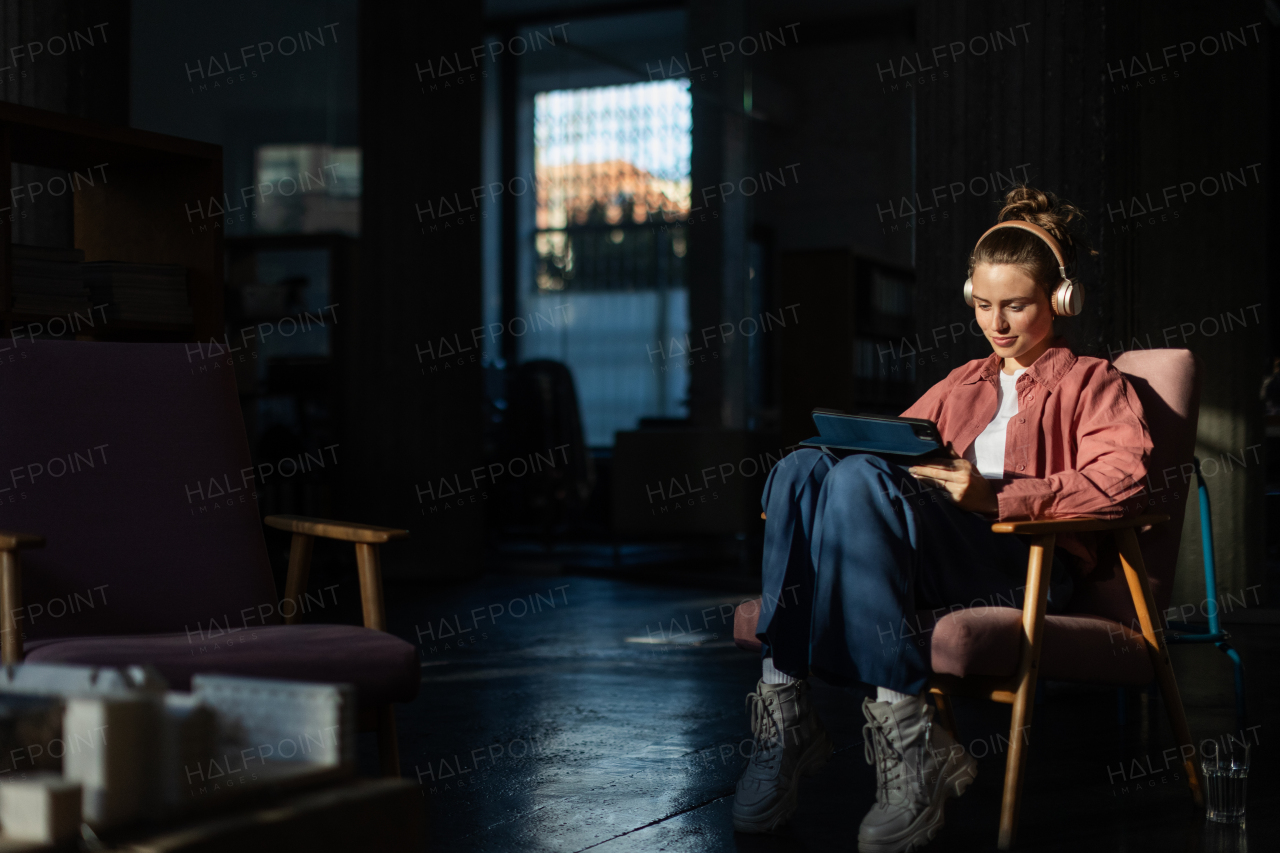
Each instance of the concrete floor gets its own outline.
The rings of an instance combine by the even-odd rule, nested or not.
[[[601,577],[492,575],[478,582],[441,589],[392,584],[386,590],[391,628],[401,637],[420,640],[422,690],[415,702],[397,709],[403,773],[421,783],[425,819],[423,849],[451,851],[854,851],[857,826],[874,797],[874,773],[863,759],[861,693],[815,683],[815,701],[838,750],[823,772],[802,782],[799,810],[786,830],[774,836],[736,836],[729,820],[733,789],[751,742],[743,699],[759,677],[759,660],[732,645],[731,606],[752,595],[643,584]],[[1133,779],[1133,759],[1158,767],[1172,741],[1162,706],[1154,698],[1132,690],[1128,725],[1118,725],[1116,690],[1048,685],[1035,716],[1017,847],[1029,851],[1268,851],[1280,849],[1280,786],[1273,757],[1280,696],[1275,675],[1280,625],[1261,623],[1231,626],[1249,671],[1250,742],[1255,744],[1249,784],[1247,833],[1220,830],[1195,809],[1178,768]],[[956,709],[963,741],[980,761],[979,779],[964,797],[947,806],[947,825],[928,850],[995,850],[999,811],[1008,707],[960,699]],[[1229,667],[1213,647],[1179,647],[1173,653],[1193,733],[1198,739],[1234,733]]]

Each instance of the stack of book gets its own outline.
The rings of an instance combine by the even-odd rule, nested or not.
[[[85,285],[83,269],[83,254],[82,250],[18,245],[12,245],[12,307],[15,314],[49,316],[79,314],[86,317],[90,311],[90,297]]]
[[[104,261],[82,264],[84,280],[94,305],[106,305],[107,320],[117,320],[180,324],[192,324],[193,317],[188,295],[186,267],[176,265],[146,264]]]

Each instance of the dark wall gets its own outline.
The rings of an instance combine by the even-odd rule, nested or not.
[[[1275,139],[1269,138],[1268,118],[1275,110],[1275,92],[1267,90],[1267,69],[1274,61],[1276,27],[1257,4],[1234,0],[1210,5],[1143,2],[1138,42],[1144,53],[1194,39],[1198,52],[1171,66],[1169,80],[1112,95],[1133,115],[1138,137],[1135,193],[1144,206],[1147,192],[1157,204],[1164,187],[1196,183],[1196,193],[1167,205],[1167,210],[1140,215],[1130,199],[1124,214],[1099,216],[1118,242],[1129,241],[1133,255],[1133,334],[1126,348],[1164,346],[1168,327],[1178,325],[1167,345],[1188,347],[1203,359],[1207,372],[1202,401],[1196,451],[1210,477],[1220,589],[1235,593],[1266,581],[1263,553],[1264,470],[1259,463],[1265,432],[1259,390],[1262,374],[1271,372],[1268,329],[1276,271],[1267,263],[1277,221],[1267,193],[1273,186]],[[1204,586],[1194,571],[1200,565],[1198,525],[1184,533],[1176,600],[1201,602]],[[1213,41],[1222,42],[1227,31],[1243,35],[1247,44],[1207,56]],[[1228,187],[1213,193],[1213,187],[1233,174]]]
[[[950,62],[947,48],[939,67],[950,72],[950,78],[918,87],[918,169],[914,191],[926,205],[934,204],[934,188],[950,207],[950,218],[917,228],[917,323],[927,344],[933,329],[972,320],[974,312],[960,299],[968,257],[977,235],[995,221],[1003,192],[1019,181],[1054,192],[1095,215],[1117,191],[1109,165],[1114,154],[1129,155],[1133,140],[1116,138],[1105,111],[1109,99],[1099,73],[1109,53],[1104,3],[1045,3],[926,3],[921,6],[916,53],[928,60],[934,46],[963,42],[985,51],[994,31],[1008,38],[984,56],[961,56]],[[1089,237],[1102,254],[1097,259],[1081,258],[1078,275],[1089,284],[1084,315],[1057,325],[1077,347],[1094,348],[1126,337],[1131,323],[1128,283],[1115,270],[1121,253],[1095,217]],[[919,364],[919,390],[926,389],[964,361],[989,354],[990,347],[982,336],[965,333],[953,342],[949,336]],[[951,185],[965,184],[953,201]]]
[[[14,0],[5,3],[0,18],[0,41],[5,53],[0,59],[0,98],[6,101],[122,125],[128,124],[129,108],[130,3],[126,0]],[[74,50],[63,41],[71,30],[80,34]]]
[[[744,62],[736,53],[723,62],[697,63],[709,67],[690,73],[693,117],[693,145],[690,171],[695,211],[690,216],[688,267],[690,328],[694,331],[718,325],[727,318],[743,313],[739,285],[744,274],[747,227],[744,220],[746,201],[738,194],[722,199],[713,194],[708,201],[700,201],[700,190],[727,182],[735,184],[748,172],[749,121],[742,108]],[[700,426],[740,426],[744,360],[735,340],[722,340],[718,360],[693,363],[690,368],[690,417]],[[738,41],[748,26],[745,4],[737,0],[705,0],[691,4],[688,11],[688,56],[699,57],[702,46]]]
[[[794,165],[794,184],[756,196],[757,218],[773,229],[780,250],[846,248],[905,267],[912,265],[912,229],[906,227],[899,200],[910,192],[914,152],[912,142],[913,93],[890,74],[888,65],[915,48],[914,4],[830,4],[813,8],[792,3],[766,3],[757,17],[766,31],[787,37],[788,43],[760,55],[752,68],[755,110],[761,113],[760,168],[773,172]]]
[[[128,125],[130,101],[130,3],[126,0],[13,0],[4,4],[0,23],[0,100],[120,125]],[[26,205],[29,209],[13,220],[11,238],[16,243],[69,247],[72,242],[72,197],[68,195],[60,198],[44,197]],[[11,178],[15,185],[48,179],[55,171],[15,164]],[[76,50],[66,41],[73,31]]]
[[[344,445],[351,443],[353,465],[346,470],[347,515],[357,520],[411,528],[413,539],[404,547],[387,549],[388,572],[437,577],[465,574],[480,568],[482,511],[475,506],[423,514],[417,490],[467,472],[484,461],[481,444],[482,392],[480,364],[456,365],[452,372],[422,373],[417,349],[457,336],[464,340],[481,324],[480,227],[472,222],[428,235],[421,231],[416,210],[456,193],[465,198],[481,181],[481,88],[476,85],[422,92],[415,67],[484,43],[480,4],[427,5],[405,2],[392,7],[365,3],[361,10],[360,125],[364,162],[360,286],[350,305],[349,351],[342,364],[345,406]]]
[[[789,252],[840,249],[909,267],[913,236],[900,217],[888,213],[890,202],[911,194],[913,93],[889,82],[876,70],[913,47],[913,4],[901,2],[745,2],[741,0],[695,0],[688,5],[687,47],[693,96],[692,221],[689,231],[690,325],[694,332],[722,323],[737,324],[770,308],[777,312],[779,259]],[[717,340],[719,358],[691,365],[691,416],[702,426],[753,427],[752,372],[748,342],[740,335]],[[824,381],[848,386],[854,381],[851,357],[805,366]],[[800,305],[792,312],[801,330],[808,328],[827,305]],[[752,285],[755,273],[766,276],[763,306]],[[757,421],[776,426],[777,409]],[[763,252],[763,259],[751,256],[752,242]],[[764,350],[779,352],[774,340]]]
[[[936,46],[1013,33],[1017,43],[945,63],[951,78],[918,88],[917,194],[926,199],[933,187],[967,183],[950,219],[917,231],[918,325],[927,346],[935,329],[943,335],[932,352],[920,354],[919,392],[965,361],[990,352],[983,338],[966,333],[953,340],[947,329],[974,316],[959,297],[968,255],[977,236],[995,220],[1000,192],[974,179],[1013,168],[1032,185],[1053,191],[1083,207],[1090,218],[1089,235],[1101,255],[1078,265],[1088,293],[1083,316],[1058,323],[1078,352],[1107,358],[1131,348],[1188,347],[1200,356],[1207,371],[1196,453],[1203,459],[1247,456],[1250,464],[1217,467],[1211,480],[1220,586],[1234,592],[1262,581],[1261,467],[1253,461],[1261,448],[1263,426],[1257,389],[1266,365],[1268,292],[1266,263],[1270,216],[1267,204],[1267,74],[1272,28],[1255,3],[988,3],[929,0],[920,4],[917,50],[923,58]],[[1198,522],[1192,517],[1185,527],[1175,601],[1200,601]],[[1165,46],[1196,42],[1196,52],[1170,62],[1161,59]],[[1227,170],[1244,179],[1217,193],[1205,178],[1222,179]],[[1223,50],[1223,32],[1243,29],[1247,43]],[[1195,182],[1198,191],[1164,200],[1163,190]],[[1246,319],[1229,332],[1219,330],[1227,312]]]
[[[224,147],[224,184],[231,199],[242,199],[242,189],[257,184],[255,157],[258,146],[270,144],[323,143],[338,146],[358,145],[357,50],[359,38],[356,0],[330,0],[322,5],[300,0],[229,0],[216,4],[182,4],[161,0],[133,0],[131,122],[134,127],[217,143]],[[253,220],[242,212],[222,222],[230,236],[254,233]],[[280,40],[305,31],[325,41],[284,55],[288,45]],[[248,60],[239,51],[248,46]]]

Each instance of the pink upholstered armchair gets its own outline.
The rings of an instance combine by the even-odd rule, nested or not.
[[[22,533],[0,533],[0,602],[3,606],[3,659],[105,666],[153,664],[175,689],[188,689],[193,673],[216,673],[353,684],[363,725],[377,730],[383,772],[399,775],[392,703],[413,700],[421,679],[414,645],[386,632],[377,545],[407,531],[282,516],[267,518],[267,523],[294,533],[285,593],[275,590],[254,493],[255,479],[231,365],[207,346],[36,341],[15,343],[3,356],[0,388],[0,529]],[[314,536],[355,542],[365,626],[296,623],[300,612],[315,611],[328,597],[307,594],[307,569]]]
[[[1023,731],[1031,724],[1037,678],[1139,686],[1158,680],[1195,803],[1202,806],[1202,791],[1195,751],[1165,643],[1162,615],[1169,607],[1189,478],[1164,480],[1159,472],[1188,470],[1194,453],[1202,367],[1193,353],[1182,349],[1126,351],[1114,363],[1124,373],[1141,400],[1155,446],[1149,466],[1153,487],[1141,512],[1119,520],[1064,519],[994,523],[994,532],[1031,535],[1024,608],[986,607],[959,610],[943,615],[932,627],[930,643],[934,676],[929,684],[943,722],[959,740],[948,697],[954,695],[974,695],[1013,705],[998,847],[1004,851],[1014,844],[1025,756]],[[1097,531],[1099,564],[1077,587],[1067,614],[1046,615],[1049,569],[1057,532]],[[735,615],[735,639],[740,648],[758,651],[761,645],[755,631],[760,609],[758,600],[740,605]],[[1146,654],[1115,652],[1146,649]]]

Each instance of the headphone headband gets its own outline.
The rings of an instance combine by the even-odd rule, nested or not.
[[[987,230],[979,239],[975,245],[975,250],[988,235],[998,229],[1011,227],[1027,231],[1036,235],[1049,247],[1058,262],[1059,269],[1062,279],[1066,280],[1065,265],[1065,260],[1058,241],[1045,229],[1033,223],[1023,220],[1008,220],[996,224]]]
[[[1083,287],[1068,278],[1065,269],[1065,259],[1058,241],[1046,229],[1024,220],[1006,220],[991,227],[981,236],[975,245],[974,252],[989,234],[1000,228],[1016,228],[1027,231],[1035,235],[1049,247],[1058,263],[1061,281],[1053,290],[1050,296],[1050,306],[1054,314],[1060,316],[1073,316],[1079,314],[1083,300]],[[963,294],[966,304],[973,306],[972,279],[965,281]]]

